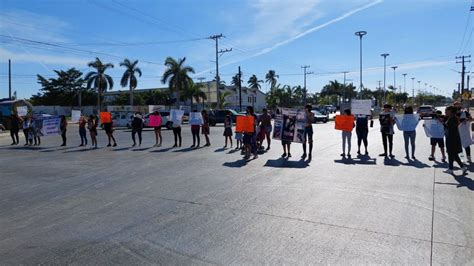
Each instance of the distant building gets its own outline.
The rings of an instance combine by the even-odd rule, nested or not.
[[[242,111],[245,111],[246,106],[253,106],[255,110],[260,111],[266,107],[266,94],[259,90],[251,89],[246,87],[242,87]],[[204,102],[205,107],[208,108],[212,107],[215,109],[217,105],[217,96],[216,83],[212,81],[208,82],[203,82],[201,90],[205,93],[207,98]],[[227,109],[233,109],[239,112],[239,89],[235,86],[221,86],[220,93],[230,92],[229,94],[225,99],[228,104],[224,107]],[[128,93],[130,90],[120,90],[116,91],[109,91],[104,94],[104,102],[110,103],[122,93]],[[166,91],[169,87],[163,87],[161,88],[135,89],[135,93],[138,94],[158,90]],[[189,100],[186,102],[180,101],[180,106],[187,106],[191,105]],[[192,104],[196,104],[195,99]],[[201,108],[201,103],[197,108]]]

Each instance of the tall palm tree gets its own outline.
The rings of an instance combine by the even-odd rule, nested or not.
[[[280,76],[276,75],[275,70],[269,70],[265,77],[267,83],[269,83],[271,87],[271,91],[274,88],[277,82],[277,78]]]
[[[247,83],[248,83],[249,87],[255,90],[257,90],[261,88],[261,86],[262,85],[258,84],[263,82],[263,80],[258,80],[257,76],[255,75],[256,74],[252,75],[249,79]]]
[[[175,91],[177,102],[176,100],[176,105],[179,106],[179,98],[180,100],[179,94],[184,90],[190,87],[191,84],[193,84],[193,80],[189,77],[189,73],[196,73],[192,67],[184,65],[186,58],[178,59],[178,61],[171,57],[167,57],[165,61],[165,65],[167,68],[164,73],[161,82],[164,84],[168,82],[168,85],[171,92]]]
[[[99,113],[101,110],[101,97],[102,93],[107,91],[108,89],[112,89],[114,84],[112,77],[104,73],[108,68],[113,68],[113,64],[109,63],[104,64],[97,56],[96,60],[89,63],[88,66],[94,68],[95,70],[88,73],[83,79],[87,82],[87,89],[91,89],[93,85],[93,87],[98,93],[98,107]]]
[[[241,76],[240,78],[238,73],[236,74],[232,77],[232,79],[231,84],[237,87],[242,83],[242,81]]]
[[[126,69],[121,79],[121,86],[124,87],[129,86],[130,92],[130,104],[133,108],[134,103],[133,99],[134,99],[133,95],[134,91],[137,86],[137,81],[136,72],[140,78],[142,74],[142,73],[140,68],[137,67],[138,61],[139,60],[136,60],[132,62],[128,59],[125,59],[124,61],[120,63],[120,66],[122,66]]]
[[[227,91],[223,92],[223,93],[219,95],[219,102],[218,100],[219,105],[218,107],[219,109],[223,109],[229,104],[226,100],[227,97],[231,95],[231,92],[230,91]]]

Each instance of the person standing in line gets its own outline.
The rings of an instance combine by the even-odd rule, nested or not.
[[[29,127],[28,132],[28,140],[29,146],[31,146],[33,145],[33,141],[35,137],[34,135],[33,120],[32,116],[28,116],[28,119],[27,117]]]
[[[409,152],[409,146],[411,143],[411,155],[413,160],[416,160],[415,155],[415,150],[416,130],[411,130],[409,131],[403,131],[404,141],[405,151],[406,155],[405,157],[406,159],[410,159]],[[412,115],[414,111],[412,107],[411,106],[407,106],[404,110],[404,114],[407,115]]]
[[[10,135],[13,141],[11,145],[18,145],[19,143],[19,132],[20,128],[21,120],[16,114],[12,114],[11,117],[10,123],[11,123]]]
[[[430,138],[431,150],[431,154],[428,159],[431,161],[434,161],[435,159],[435,155],[436,145],[438,145],[442,154],[442,160],[441,160],[443,163],[446,162],[444,138]],[[433,118],[437,120],[442,124],[444,124],[444,118],[441,111],[437,111],[435,117]]]
[[[342,148],[343,154],[342,152],[341,157],[345,158],[346,156],[345,149],[346,151],[346,142],[347,144],[348,151],[347,153],[347,157],[350,158],[351,158],[351,153],[350,155],[351,147],[352,129],[353,128],[355,127],[354,123],[350,131],[347,131],[343,130],[342,133]],[[351,112],[349,109],[345,109],[343,113],[343,116],[352,116]]]
[[[233,135],[232,128],[232,120],[230,111],[228,111],[224,121],[224,131],[223,135],[225,138],[225,144],[224,148],[227,148],[228,139],[230,143],[230,147],[233,148],[232,135]]]
[[[199,148],[200,146],[200,127],[202,127],[198,124],[195,124],[191,125],[191,131],[193,140],[193,144],[192,144],[191,148]],[[194,113],[198,111],[197,110],[193,110]],[[196,144],[197,142],[197,146]]]
[[[462,106],[460,102],[456,101],[455,103],[454,101],[454,106],[456,109],[456,115],[460,123],[466,123],[473,120],[468,109],[464,108],[462,108]],[[466,158],[469,163],[472,163],[471,156],[471,148],[472,147],[468,146],[464,148],[466,154]]]
[[[267,146],[266,151],[270,150],[271,140],[272,125],[271,124],[271,117],[268,113],[268,110],[265,108],[264,107],[262,115],[260,117],[260,123],[261,131],[263,128],[263,133],[267,141]],[[263,142],[262,144],[262,150],[263,148]]]
[[[81,115],[81,116],[79,119],[79,134],[81,139],[81,143],[78,147],[87,146],[88,141],[87,138],[86,126],[87,122],[85,117]]]
[[[396,157],[392,154],[393,148],[393,141],[394,127],[393,129],[394,121],[394,115],[392,111],[391,110],[392,106],[388,104],[385,104],[384,107],[383,111],[380,113],[379,118],[381,129],[380,127],[381,132],[384,150],[384,153],[383,153],[378,156],[387,157],[387,154],[392,158]],[[388,149],[389,153],[387,153],[387,145],[388,143]]]
[[[203,146],[211,146],[210,139],[209,140],[210,129],[210,125],[209,118],[208,114],[206,110],[202,110],[201,113],[203,120],[202,129],[202,133],[205,137],[206,141],[206,144]]]
[[[254,129],[253,132],[243,132],[243,142],[245,151],[244,154],[245,154],[244,159],[249,159],[252,152],[253,150],[254,158],[255,159],[259,158],[258,157],[256,146],[256,125],[257,119],[254,113],[253,107],[251,106],[247,106],[246,111],[248,116],[252,117],[254,121],[253,125]]]
[[[97,118],[92,115],[90,115],[88,120],[87,121],[87,126],[89,130],[91,138],[91,148],[93,148],[97,149],[97,130],[98,122]]]
[[[28,117],[24,117],[26,118],[22,120],[23,124],[23,131],[25,139],[25,143],[24,146],[28,146],[29,145],[29,141],[28,139],[29,137],[30,125]]]
[[[32,129],[34,144],[34,146],[39,146],[41,145],[41,141],[40,137],[41,135],[41,131],[39,127],[38,129],[38,123],[37,125],[36,120],[33,120],[32,123]]]
[[[306,119],[304,131],[304,138],[302,146],[303,146],[303,154],[300,158],[305,159],[307,155],[306,150],[307,152],[306,145],[307,141],[309,150],[308,159],[310,160],[312,159],[313,139],[313,127],[314,115],[312,111],[312,106],[308,104],[308,105],[305,106],[305,111]]]
[[[144,122],[142,116],[140,112],[136,112],[134,116],[131,125],[132,123],[132,137],[133,143],[132,147],[135,147],[136,145],[136,140],[135,135],[138,134],[139,144],[139,146],[141,146],[142,140],[142,133],[144,125]]]
[[[161,147],[162,143],[161,126],[162,125],[158,125],[160,126],[154,127],[155,139],[155,143],[154,147]],[[159,111],[156,111],[152,114],[155,116],[161,117],[161,115]],[[163,122],[162,123],[163,125]]]
[[[113,135],[113,130],[114,132],[113,126],[113,122],[111,118],[111,121],[108,123],[103,123],[103,125],[104,131],[105,131],[108,138],[108,143],[107,147],[112,147],[111,142],[113,139],[114,145],[113,143],[113,147],[116,147],[117,145],[116,141]]]
[[[242,138],[243,138],[242,133],[243,132],[237,132],[236,130],[235,135],[236,142],[236,146],[235,150],[243,149]]]
[[[181,119],[178,121],[173,121],[173,130],[174,138],[175,142],[173,148],[176,147],[181,147],[182,141],[181,130],[182,116]]]
[[[367,156],[369,155],[368,150],[368,141],[369,121],[370,118],[371,122],[372,123],[373,123],[372,118],[371,116],[363,115],[358,115],[356,119],[356,130],[358,149],[357,153],[360,157],[361,154],[360,149],[362,143],[364,144],[365,150],[365,155]]]
[[[61,115],[60,118],[60,130],[62,141],[62,145],[59,146],[66,146],[67,138],[66,139],[67,126],[68,124],[65,116],[63,115]]]
[[[445,123],[446,146],[448,155],[449,167],[446,173],[453,174],[454,164],[453,166],[455,160],[462,169],[464,175],[467,173],[467,169],[459,157],[459,155],[462,151],[462,147],[458,127],[459,123],[456,114],[456,108],[453,106],[448,106],[445,111],[447,119]]]

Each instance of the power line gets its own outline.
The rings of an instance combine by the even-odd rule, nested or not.
[[[464,42],[468,28],[470,24],[471,12],[473,12],[474,0],[472,1],[472,5],[469,12],[466,24],[463,35],[460,46],[458,50],[457,54],[458,56],[461,52],[463,45],[464,47]]]

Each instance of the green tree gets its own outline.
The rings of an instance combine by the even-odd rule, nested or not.
[[[232,79],[231,84],[237,87],[243,82],[241,78],[238,73],[236,74],[232,77]]]
[[[249,79],[247,83],[249,87],[255,90],[259,90],[261,87],[260,83],[263,83],[263,80],[258,80],[257,76],[254,73]]]
[[[193,84],[193,80],[189,77],[189,73],[196,73],[192,67],[184,65],[186,58],[178,59],[178,61],[169,56],[165,61],[165,65],[167,68],[164,73],[161,81],[163,84],[168,83],[169,88],[170,92],[175,92],[176,98],[176,105],[179,106],[180,93],[191,86]]]
[[[134,91],[136,88],[138,84],[138,83],[136,75],[137,73],[140,78],[142,74],[142,73],[141,69],[137,67],[138,61],[139,60],[136,60],[132,62],[128,59],[125,59],[124,61],[120,63],[120,67],[121,66],[125,67],[125,71],[122,76],[121,81],[121,86],[124,87],[130,86],[129,87],[130,104],[133,108],[134,102]]]
[[[266,82],[270,84],[270,90],[273,90],[276,85],[277,81],[277,79],[280,77],[276,74],[275,70],[269,70],[265,77],[266,81]]]
[[[219,93],[218,109],[223,109],[228,105],[230,104],[226,101],[226,98],[231,95],[231,92],[227,91],[224,92],[220,94]]]
[[[98,95],[97,100],[98,106],[98,110],[101,111],[101,101],[102,93],[105,93],[108,89],[112,89],[114,84],[112,77],[105,73],[106,69],[113,68],[113,64],[109,63],[104,64],[100,59],[96,57],[96,60],[89,63],[88,66],[93,68],[96,70],[90,72],[86,75],[84,79],[86,80],[87,84],[87,89],[93,88],[97,91]]]

